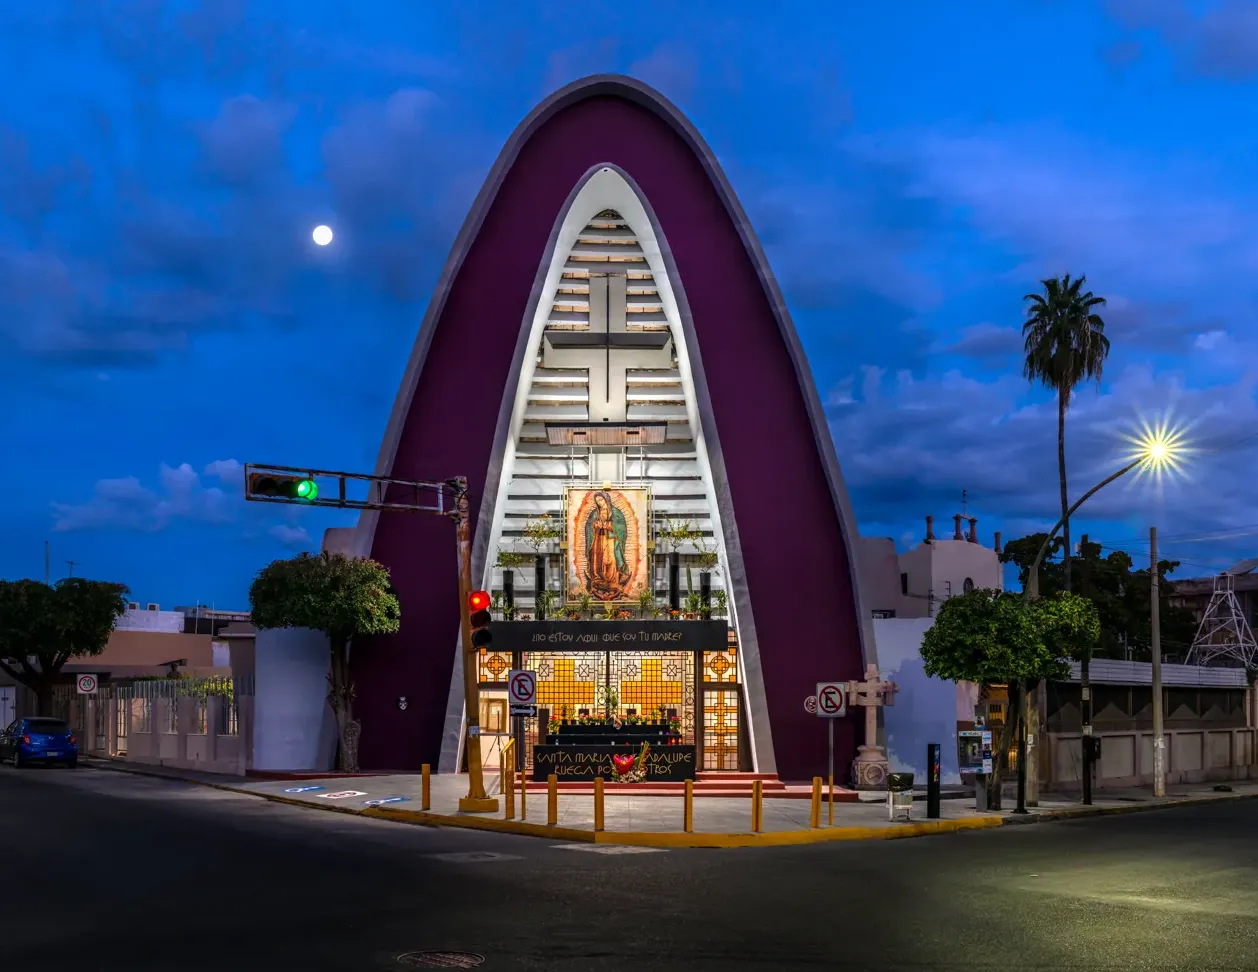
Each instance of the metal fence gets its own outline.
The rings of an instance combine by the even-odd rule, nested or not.
[[[102,684],[94,694],[79,694],[75,686],[58,686],[54,688],[50,715],[64,719],[88,742],[91,752],[126,754],[128,731],[153,732],[155,700],[194,699],[193,714],[194,723],[187,731],[204,733],[207,729],[209,706],[217,706],[219,735],[236,735],[239,730],[239,699],[254,696],[254,676],[197,676],[129,679]],[[158,731],[173,733],[179,731],[177,705],[158,706],[164,723]]]

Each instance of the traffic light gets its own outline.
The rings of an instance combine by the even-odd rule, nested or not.
[[[478,590],[470,593],[468,597],[469,622],[471,630],[471,640],[473,649],[488,649],[492,642],[492,634],[488,627],[491,620],[489,609],[491,602],[490,596],[487,592]]]
[[[309,502],[318,498],[318,486],[312,478],[297,476],[288,476],[266,473],[254,473],[249,476],[249,490],[252,495],[268,497],[284,498]]]

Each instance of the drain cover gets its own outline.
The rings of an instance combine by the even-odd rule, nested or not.
[[[468,952],[436,950],[408,952],[398,956],[397,961],[400,966],[411,968],[433,968],[470,969],[480,966],[486,960],[483,955]]]

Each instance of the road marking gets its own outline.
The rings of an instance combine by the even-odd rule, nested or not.
[[[497,861],[522,860],[517,856],[484,851],[447,853],[426,855],[427,857],[452,863],[475,863]]]
[[[553,848],[613,855],[635,854],[664,852],[664,848],[624,845],[562,844],[560,845],[552,845]]]

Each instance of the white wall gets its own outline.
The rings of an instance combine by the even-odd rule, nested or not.
[[[912,772],[915,776],[915,786],[924,786],[927,779],[927,745],[933,742],[941,745],[941,784],[960,784],[956,744],[957,734],[958,687],[956,683],[929,677],[924,673],[920,652],[923,636],[934,621],[929,618],[896,619],[875,619],[873,623],[881,676],[897,684],[898,689],[893,706],[884,709],[884,724],[888,759],[893,772]]]
[[[258,770],[287,771],[319,771],[332,769],[336,737],[334,716],[327,700],[330,649],[326,635],[307,629],[272,629],[257,631],[255,646],[255,711],[253,769]]]

